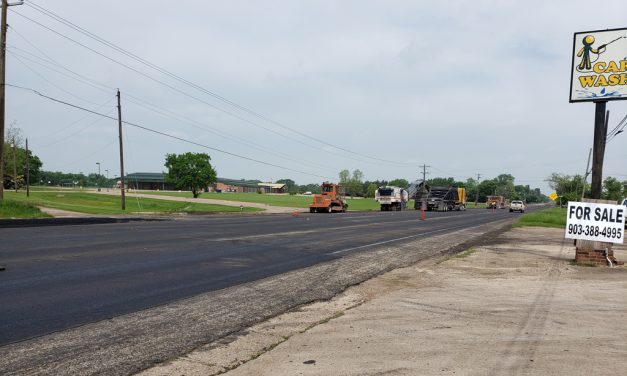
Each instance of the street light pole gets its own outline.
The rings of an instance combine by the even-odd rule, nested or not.
[[[96,163],[98,166],[98,173],[96,181],[96,186],[98,191],[100,191],[99,183],[100,171],[100,164],[101,166],[100,162],[96,162]]]
[[[107,169],[105,169],[107,181],[107,192],[108,190],[109,179],[108,174],[109,170]]]

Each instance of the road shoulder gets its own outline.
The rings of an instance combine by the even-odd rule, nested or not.
[[[440,263],[433,259],[420,262],[413,266],[392,271],[353,287],[329,301],[304,306],[251,327],[219,343],[213,343],[165,364],[147,370],[140,375],[215,375],[229,370],[232,375],[278,375],[311,374],[321,375],[404,374],[438,375],[445,374],[583,374],[611,375],[622,374],[627,367],[627,329],[624,324],[627,313],[627,268],[586,267],[573,265],[574,249],[571,242],[563,239],[563,230],[535,228],[518,228],[501,235],[496,243],[478,247]],[[618,259],[627,260],[627,247],[621,246],[615,250]]]

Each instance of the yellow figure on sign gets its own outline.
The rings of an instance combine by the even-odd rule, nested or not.
[[[578,70],[591,70],[591,63],[590,52],[594,53],[598,55],[605,51],[605,45],[600,46],[598,49],[594,49],[592,45],[595,41],[594,36],[588,35],[584,37],[582,42],[584,46],[581,48],[577,54],[577,57],[582,57],[580,64],[578,66]]]

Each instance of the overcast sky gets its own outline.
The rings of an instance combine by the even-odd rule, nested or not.
[[[568,102],[573,32],[626,27],[627,1],[604,1],[601,9],[587,1],[195,1],[26,1],[26,5],[10,7],[6,83],[34,89],[41,93],[116,118],[115,88],[121,89],[123,120],[207,146],[288,169],[261,164],[159,135],[125,125],[125,172],[162,172],[165,153],[208,152],[220,177],[268,180],[291,178],[300,184],[318,183],[326,178],[336,180],[341,169],[360,169],[368,180],[402,178],[413,180],[422,177],[419,165],[428,164],[429,177],[492,178],[503,172],[513,174],[517,184],[528,184],[549,193],[545,179],[552,173],[583,174],[593,136],[594,104]],[[29,91],[7,87],[7,124],[14,120],[28,138],[30,148],[43,160],[45,170],[91,173],[108,170],[109,177],[120,174],[116,122],[45,99]],[[38,10],[37,5],[130,52],[188,81],[192,86],[171,78],[59,23]],[[627,180],[627,131],[607,145],[604,174]],[[608,102],[611,128],[627,115],[627,101]],[[223,102],[207,91],[229,100]]]

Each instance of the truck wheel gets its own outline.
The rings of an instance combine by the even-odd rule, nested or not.
[[[315,208],[310,208],[310,213],[314,213],[315,212]]]

